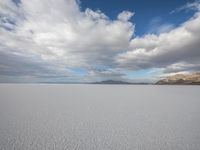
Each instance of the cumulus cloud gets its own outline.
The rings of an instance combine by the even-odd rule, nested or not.
[[[120,51],[122,51],[128,47],[131,38],[134,32],[134,25],[128,21],[132,15],[132,13],[127,11],[120,13],[118,19],[112,21],[102,12],[100,10],[94,11],[88,8],[84,11],[80,11],[78,3],[74,0],[59,0],[55,1],[43,0],[30,0],[32,1],[22,0],[17,3],[11,0],[2,0],[0,3],[0,48],[1,56],[5,51],[8,56],[12,56],[13,60],[9,60],[17,63],[10,64],[6,61],[1,67],[2,72],[6,73],[5,68],[10,68],[10,73],[7,75],[17,75],[22,73],[22,72],[28,75],[33,75],[32,71],[26,72],[29,70],[38,70],[38,68],[25,66],[24,64],[16,73],[16,68],[19,64],[18,59],[21,63],[28,64],[32,63],[33,66],[37,65],[38,67],[42,66],[46,69],[39,69],[40,71],[55,67],[55,72],[59,75],[58,68],[62,70],[75,67],[82,67],[89,70],[96,67],[113,63],[112,57]],[[21,59],[22,57],[27,59]]]
[[[129,49],[125,52],[118,54],[115,58],[116,62],[122,67],[126,67],[130,69],[159,68],[169,70],[173,65],[180,69],[173,70],[176,71],[182,70],[180,71],[192,70],[191,67],[192,65],[193,71],[198,71],[200,67],[193,67],[195,66],[199,66],[200,62],[200,48],[199,50],[200,44],[200,26],[199,28],[200,20],[200,12],[198,11],[192,18],[184,23],[180,26],[166,33],[162,33],[158,35],[152,34],[148,34],[141,37],[137,37],[131,40]]]
[[[124,11],[122,12],[118,15],[118,19],[125,22],[129,20],[134,14],[134,13],[128,11]]]
[[[200,18],[199,9],[191,19],[187,21],[177,28],[166,26],[161,26],[159,34],[148,34],[141,37],[134,37],[135,24],[129,21],[134,13],[127,11],[120,12],[115,20],[111,20],[106,14],[99,10],[94,11],[88,8],[81,12],[79,4],[76,0],[59,0],[55,1],[51,0],[0,0],[0,82],[17,81],[22,82],[26,79],[31,82],[46,82],[53,81],[58,82],[79,81],[91,81],[109,79],[125,79],[127,69],[132,71],[140,69],[159,68],[166,68],[166,72],[174,70],[174,65],[181,66],[179,70],[197,70],[198,68],[200,54],[199,50],[200,32]],[[86,72],[84,77],[75,72],[73,68],[83,68]]]

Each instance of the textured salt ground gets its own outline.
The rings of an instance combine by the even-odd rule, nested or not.
[[[72,150],[148,150],[200,150],[200,86],[164,86],[142,85],[73,85],[27,84],[0,84],[0,150],[33,150],[38,149],[61,150],[65,149]]]

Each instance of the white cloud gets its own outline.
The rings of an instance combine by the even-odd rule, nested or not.
[[[200,4],[199,6],[200,0],[195,0],[195,1],[191,3],[189,2],[182,6],[177,8],[176,9],[171,11],[170,14],[172,14],[182,11],[186,11],[193,10],[198,11],[200,8]]]
[[[79,67],[87,70],[87,74],[84,80],[107,79],[123,79],[125,70],[130,70],[150,68],[162,68],[166,67],[170,68],[171,65],[181,62],[194,65],[199,63],[200,51],[199,53],[200,30],[199,26],[200,22],[200,16],[198,12],[189,20],[177,28],[167,25],[160,26],[159,35],[151,34],[144,35],[144,37],[133,37],[135,28],[135,25],[128,20],[135,14],[128,11],[124,11],[119,14],[116,20],[112,20],[105,14],[99,10],[95,11],[88,8],[83,11],[80,10],[79,5],[76,0],[22,0],[18,5],[11,0],[0,0],[0,77],[0,81],[5,81],[10,80],[12,76],[19,76],[19,81],[25,76],[35,80],[42,81],[49,78],[49,81],[70,81],[79,81],[83,79],[69,69]],[[107,70],[98,70],[102,66],[106,66]],[[183,70],[189,67],[182,67]]]
[[[8,24],[10,22],[1,21],[0,35],[1,34],[0,40],[1,52],[2,54],[5,50],[8,55],[15,55],[16,59],[20,59],[20,56],[30,56],[28,61],[29,61],[36,65],[36,62],[29,59],[36,59],[37,62],[45,62],[47,68],[56,62],[56,71],[58,67],[70,68],[75,67],[83,67],[90,68],[104,64],[112,64],[112,57],[117,53],[127,48],[130,40],[134,32],[134,25],[128,21],[133,14],[129,12],[122,12],[118,20],[110,20],[105,14],[100,11],[94,11],[88,8],[84,11],[80,11],[79,6],[75,0],[59,0],[55,1],[43,0],[33,0],[29,1],[25,0],[21,0],[21,4],[17,5],[12,1],[3,0],[0,4],[0,8],[1,20],[5,19],[10,20],[14,23]],[[27,67],[24,67],[24,71],[26,72]]]
[[[173,25],[174,24],[164,22],[161,17],[157,17],[153,18],[150,22],[148,26],[148,33],[151,34],[156,34],[158,35],[162,33],[169,32],[176,27]]]
[[[134,13],[128,11],[124,11],[122,12],[118,15],[118,19],[122,21],[126,21],[125,22],[129,20],[134,14]]]
[[[192,65],[197,66],[200,62],[200,49],[199,51],[200,43],[200,26],[199,28],[200,20],[200,14],[198,11],[192,18],[184,23],[179,27],[175,28],[170,31],[166,33],[162,33],[158,35],[152,34],[148,34],[142,37],[137,37],[131,40],[129,49],[125,52],[121,53],[116,57],[116,61],[120,66],[130,68],[128,69],[155,68],[165,68],[174,64],[178,63],[183,62],[190,65],[186,65],[182,66],[182,70],[187,70],[190,68],[186,67]]]

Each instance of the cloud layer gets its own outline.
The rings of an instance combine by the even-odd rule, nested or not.
[[[19,1],[5,0],[0,0],[0,82],[87,82],[108,79],[115,79],[126,80],[127,72],[145,69],[159,69],[166,73],[170,73],[184,71],[198,71],[200,68],[200,20],[199,3],[196,4],[197,11],[194,16],[177,28],[171,28],[159,34],[147,34],[142,37],[134,37],[135,24],[128,20],[135,14],[128,11],[121,12],[115,20],[111,20],[108,16],[99,10],[95,11],[88,8],[82,12],[77,1],[73,0],[59,0],[55,1],[51,0],[23,0]],[[81,67],[82,74],[78,71]]]

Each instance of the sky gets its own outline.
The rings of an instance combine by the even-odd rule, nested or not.
[[[166,1],[154,0],[149,1],[145,0],[27,0],[0,0],[0,82],[5,83],[21,83],[28,82],[33,83],[44,82],[67,83],[78,83],[93,82],[105,80],[119,80],[131,82],[148,82],[152,83],[166,76],[181,73],[200,72],[200,0],[170,0]]]

